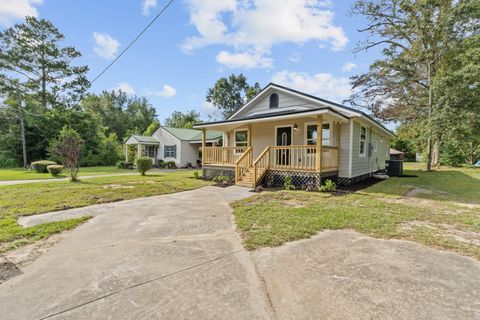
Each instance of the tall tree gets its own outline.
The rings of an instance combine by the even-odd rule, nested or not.
[[[195,123],[201,122],[200,117],[200,113],[196,112],[195,110],[191,110],[184,113],[183,113],[179,111],[175,111],[166,119],[165,124],[165,125],[169,127],[182,128],[192,128]]]
[[[371,65],[369,72],[352,78],[352,83],[357,92],[350,99],[353,103],[367,105],[375,115],[385,120],[410,121],[424,119],[426,127],[427,170],[431,170],[432,160],[432,145],[438,145],[442,134],[434,129],[433,120],[441,107],[438,102],[439,93],[435,91],[434,80],[447,52],[472,32],[472,20],[468,16],[472,13],[467,9],[475,7],[475,0],[456,1],[452,0],[360,0],[355,3],[352,9],[352,13],[365,17],[368,22],[367,26],[359,31],[369,33],[367,41],[359,44],[357,51],[363,51],[381,45],[383,56]]]
[[[232,114],[248,100],[257,94],[261,90],[258,82],[251,86],[247,83],[246,77],[242,74],[237,75],[232,74],[227,78],[223,77],[217,80],[213,88],[208,89],[206,100],[211,103],[217,108],[221,110],[223,116],[227,118]]]
[[[46,20],[27,16],[25,22],[11,27],[0,33],[0,91],[5,92],[13,87],[13,82],[20,81],[23,95],[28,95],[40,102],[43,108],[52,107],[67,107],[75,105],[91,85],[86,77],[88,66],[77,66],[73,63],[76,58],[80,57],[80,53],[73,46],[60,46],[65,37],[52,23]]]

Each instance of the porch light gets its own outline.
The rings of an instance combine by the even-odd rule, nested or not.
[[[298,131],[298,127],[296,123],[295,122],[293,129],[296,133]]]

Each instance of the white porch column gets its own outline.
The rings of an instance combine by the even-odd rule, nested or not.
[[[128,144],[125,144],[125,162],[128,162]]]
[[[322,154],[322,141],[323,119],[322,115],[318,115],[317,118],[317,131],[316,152],[316,171],[320,173],[321,172]]]
[[[142,156],[141,153],[142,149],[142,145],[140,144],[138,144],[137,147],[137,159],[141,157]]]

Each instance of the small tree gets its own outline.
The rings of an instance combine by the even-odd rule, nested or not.
[[[143,177],[145,175],[146,171],[150,170],[152,167],[152,162],[151,158],[147,157],[141,157],[136,160],[137,167],[137,171],[139,171]]]
[[[78,181],[79,161],[81,150],[83,144],[83,140],[80,136],[77,131],[67,126],[64,126],[60,133],[59,137],[56,139],[51,141],[48,151],[54,157],[59,159],[67,169],[70,174],[70,179],[73,183]]]

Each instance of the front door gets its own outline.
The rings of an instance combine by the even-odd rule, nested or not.
[[[292,142],[292,129],[289,125],[289,127],[276,127],[276,146],[290,146]],[[280,148],[276,150],[276,164],[281,165],[288,166],[290,163],[290,150],[286,148]]]

